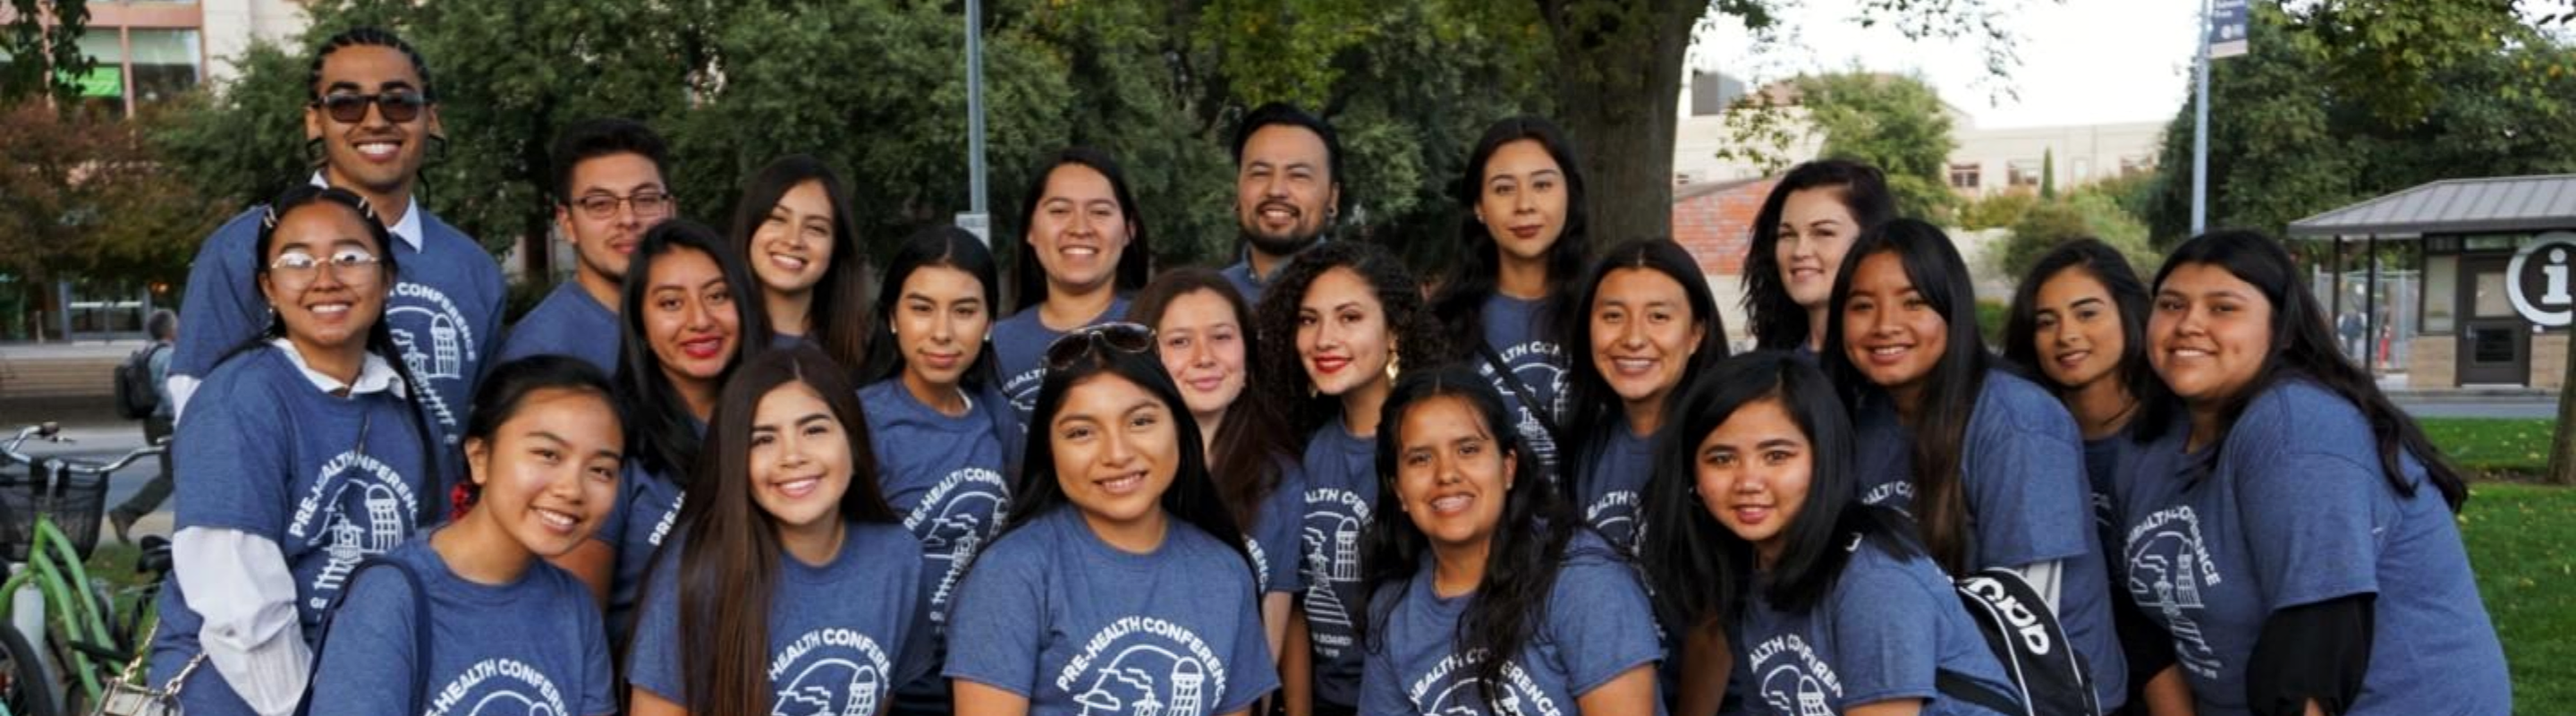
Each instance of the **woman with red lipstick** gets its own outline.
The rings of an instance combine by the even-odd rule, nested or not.
[[[1024,431],[1044,374],[1039,354],[1065,331],[1117,319],[1128,311],[1126,295],[1147,283],[1152,255],[1144,236],[1142,219],[1121,167],[1105,152],[1087,147],[1072,147],[1052,155],[1033,180],[1020,216],[1024,232],[1012,270],[1014,299],[1020,307],[1016,314],[993,325],[992,339],[1001,390],[1011,405],[1013,421]]]
[[[2056,394],[2074,417],[2084,439],[2084,455],[2100,542],[2107,550],[2122,543],[2113,497],[2116,474],[2131,443],[2129,429],[2141,403],[2164,401],[2164,387],[2148,363],[2145,329],[2150,307],[2146,289],[2121,253],[2097,239],[2079,239],[2062,245],[2042,256],[2017,289],[2006,326],[2005,358],[2036,373],[2033,379]],[[2188,687],[2177,672],[2155,680],[2175,660],[2170,641],[2142,614],[2124,589],[2112,589],[2114,624],[2129,667],[2130,713],[2189,713]],[[2114,587],[2123,582],[2118,559],[2106,559]]]
[[[2126,588],[2168,635],[2199,714],[2502,715],[2515,710],[2503,653],[2463,547],[2456,515],[2469,490],[2413,420],[2378,389],[2372,375],[2343,354],[2305,275],[2278,241],[2251,231],[2218,231],[2178,245],[2155,278],[2146,335],[2149,362],[2177,399],[2145,405],[2118,488]]]
[[[713,230],[691,221],[671,218],[647,231],[630,261],[619,313],[622,322],[621,367],[613,375],[630,439],[618,508],[593,538],[616,548],[607,615],[610,636],[622,647],[626,643],[644,574],[677,522],[687,494],[701,484],[696,478],[702,436],[725,380],[747,355],[762,350],[770,339],[765,316],[758,308],[759,286]]]
[[[253,274],[270,314],[261,336],[234,348],[207,377],[173,444],[177,482],[173,582],[161,595],[150,682],[181,691],[179,702],[191,714],[282,714],[291,710],[306,687],[315,635],[327,605],[343,593],[350,570],[363,558],[397,546],[442,514],[433,428],[421,412],[420,383],[401,359],[383,315],[398,276],[391,235],[366,200],[348,190],[298,186],[283,193],[258,220]]]
[[[1490,380],[1460,365],[1405,377],[1387,401],[1380,421],[1386,428],[1375,452],[1379,488],[1376,509],[1390,516],[1367,527],[1363,563],[1369,599],[1365,617],[1361,713],[1380,715],[1551,714],[1638,716],[1663,713],[1653,669],[1663,653],[1647,598],[1628,562],[1584,522],[1535,471],[1535,461],[1507,425],[1503,405]]]
[[[1224,276],[1211,268],[1187,267],[1163,272],[1135,296],[1127,318],[1155,330],[1158,356],[1173,379],[1200,430],[1210,474],[1232,517],[1246,530],[1261,590],[1261,613],[1275,660],[1283,647],[1291,596],[1303,588],[1298,569],[1304,481],[1296,445],[1275,407],[1259,399],[1242,400],[1252,382],[1251,369],[1261,352],[1250,308]]]
[[[1966,267],[1949,238],[1936,227],[1914,219],[1898,219],[1861,234],[1839,269],[1826,336],[1834,350],[1822,356],[1825,372],[1842,392],[1858,433],[1860,501],[1905,512],[1916,520],[1926,549],[1941,568],[1958,575],[1993,568],[2013,569],[2048,602],[2091,673],[2123,676],[2093,679],[2099,707],[2112,711],[2126,702],[2126,666],[2112,622],[2105,561],[2092,520],[2080,436],[2064,407],[2048,391],[2000,366],[1987,351],[1974,317],[1975,298]]]
[[[1759,349],[1791,350],[1812,356],[1826,352],[1825,325],[1839,266],[1854,240],[1864,231],[1896,217],[1893,197],[1881,172],[1869,164],[1839,159],[1825,159],[1794,166],[1771,190],[1756,217],[1742,276],[1750,331]]]
[[[794,346],[752,358],[724,388],[708,439],[705,484],[688,512],[678,543],[656,566],[628,664],[634,716],[791,713],[884,714],[893,688],[928,670],[930,624],[919,601],[922,573],[912,537],[880,492],[856,393],[838,363],[812,346]]]
[[[873,383],[859,391],[886,497],[919,542],[912,552],[923,564],[921,603],[933,626],[934,667],[896,691],[896,714],[945,713],[951,703],[948,686],[935,667],[956,588],[983,547],[998,534],[1002,521],[1013,512],[1012,464],[1019,434],[994,382],[988,333],[998,291],[994,258],[977,237],[953,226],[934,226],[909,236],[891,260],[882,291]]]
[[[955,683],[956,712],[978,716],[1067,716],[1108,711],[1171,716],[1243,715],[1278,684],[1255,603],[1255,578],[1236,526],[1206,472],[1200,435],[1181,395],[1159,364],[1151,331],[1137,324],[1114,323],[1075,330],[1048,347],[1020,503],[1007,530],[981,558],[959,592],[945,674]]]
[[[1357,702],[1360,662],[1353,620],[1363,608],[1357,546],[1360,532],[1370,523],[1378,487],[1372,458],[1382,405],[1399,373],[1406,367],[1429,369],[1450,361],[1450,343],[1427,308],[1412,276],[1383,248],[1360,242],[1329,242],[1302,253],[1270,283],[1258,311],[1263,342],[1291,347],[1262,356],[1264,398],[1289,407],[1291,434],[1310,435],[1301,463],[1307,482],[1301,522],[1304,598],[1300,606],[1312,655],[1314,714],[1350,713]],[[1293,675],[1301,659],[1293,653],[1284,659]],[[1299,642],[1293,615],[1289,643]]]
[[[541,561],[568,553],[586,541],[615,503],[624,439],[604,374],[580,358],[542,355],[501,364],[482,381],[463,444],[476,499],[462,517],[381,557],[397,569],[371,570],[353,582],[330,622],[331,637],[319,652],[310,703],[312,713],[333,716],[403,716],[447,692],[470,704],[495,694],[518,694],[549,713],[603,715],[617,711],[608,644],[591,591],[573,576]],[[405,688],[415,670],[428,674],[427,693],[387,694],[387,687]],[[426,633],[434,643],[431,664],[413,664],[416,638]],[[522,667],[504,674],[476,675],[475,668],[505,659]],[[419,600],[426,600],[427,624],[415,623]]]
[[[1472,151],[1455,191],[1471,220],[1462,223],[1458,259],[1432,299],[1433,310],[1464,353],[1470,352],[1503,395],[1514,425],[1547,475],[1559,473],[1558,443],[1566,438],[1560,409],[1570,359],[1553,331],[1564,286],[1577,278],[1589,256],[1588,203],[1578,159],[1563,132],[1544,118],[1520,115],[1491,124]]]
[[[1695,377],[1673,400],[1669,439],[1657,451],[1643,533],[1646,567],[1665,625],[1709,625],[1734,635],[1745,713],[1757,716],[1998,716],[1982,702],[2015,707],[2002,713],[2019,714],[2006,673],[1958,598],[1947,575],[1926,554],[1902,515],[1854,500],[1863,481],[1851,459],[1859,440],[1824,374],[1789,352],[1766,351],[1725,359]],[[1694,682],[1724,682],[1724,673],[1713,666],[1695,670]]]
[[[731,236],[732,248],[762,285],[760,308],[775,334],[764,346],[809,342],[821,348],[855,377],[864,366],[873,330],[868,258],[852,215],[847,186],[838,173],[816,158],[800,154],[778,158],[753,176],[736,207]]]

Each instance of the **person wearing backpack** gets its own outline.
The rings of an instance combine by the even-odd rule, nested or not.
[[[119,408],[125,417],[142,420],[147,444],[157,444],[173,435],[174,425],[170,400],[165,383],[177,327],[177,316],[173,311],[157,309],[146,318],[145,326],[151,342],[131,355],[116,370],[116,385]],[[171,459],[166,452],[158,457],[160,468],[158,474],[135,494],[112,510],[109,516],[113,530],[120,542],[130,542],[129,533],[134,522],[155,510],[166,500],[174,489]]]
[[[1722,626],[1747,681],[1742,707],[1749,716],[1873,715],[1974,716],[2024,713],[2018,691],[1953,587],[1898,512],[1857,500],[1861,477],[1853,458],[1857,436],[1824,374],[1789,351],[1766,351],[1729,358],[1699,372],[1666,409],[1676,417],[1658,450],[1642,504],[1639,552],[1665,630]],[[1726,665],[1702,662],[1685,681],[1724,681]]]

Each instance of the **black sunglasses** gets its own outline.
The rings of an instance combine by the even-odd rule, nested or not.
[[[1054,340],[1045,351],[1044,358],[1049,371],[1065,370],[1092,352],[1094,345],[1125,353],[1143,353],[1154,348],[1154,331],[1146,326],[1130,322],[1111,322],[1075,329]]]
[[[402,123],[414,120],[428,103],[424,95],[408,92],[376,94],[328,94],[315,101],[313,105],[322,109],[335,121],[350,124],[362,122],[365,118],[368,106],[372,104],[378,106],[385,120],[392,123]]]

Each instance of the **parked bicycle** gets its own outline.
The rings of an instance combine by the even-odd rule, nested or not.
[[[0,553],[9,559],[10,575],[0,585],[0,716],[50,716],[81,713],[98,702],[108,682],[121,676],[140,680],[150,642],[154,599],[171,566],[167,539],[147,536],[136,564],[137,586],[115,586],[88,574],[88,560],[98,541],[110,475],[143,457],[164,453],[165,444],[145,445],[106,462],[28,455],[19,449],[30,439],[68,444],[55,423],[26,426],[0,445],[0,462],[27,466],[25,472],[13,474],[0,467]],[[31,624],[42,631],[44,650],[39,652],[23,628]],[[19,609],[34,608],[32,618],[20,620]]]

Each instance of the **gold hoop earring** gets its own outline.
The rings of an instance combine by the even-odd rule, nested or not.
[[[1391,352],[1385,370],[1388,381],[1391,384],[1397,381],[1400,374],[1400,354]]]

